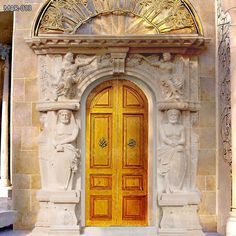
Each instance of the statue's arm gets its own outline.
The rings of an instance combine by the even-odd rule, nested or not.
[[[75,141],[78,135],[79,129],[80,128],[74,128],[72,135],[70,137],[66,138],[65,139],[60,141],[57,145],[62,145],[71,143]]]
[[[88,61],[89,60],[86,61],[85,59],[85,62],[83,62],[79,63],[78,61],[77,66],[78,67],[83,67],[88,65],[93,62],[96,58],[96,56],[92,57],[94,58],[90,58],[92,59]]]
[[[172,141],[167,137],[163,128],[160,128],[160,135],[161,139],[164,143],[168,145],[172,145]]]
[[[180,145],[184,145],[186,141],[185,136],[185,132],[184,127],[181,127],[181,135],[180,139],[178,143]]]

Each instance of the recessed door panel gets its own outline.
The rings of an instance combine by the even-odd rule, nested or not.
[[[91,119],[91,134],[90,132],[91,140],[91,148],[92,152],[91,159],[91,168],[111,168],[112,162],[112,148],[111,144],[112,140],[112,115],[102,114],[92,114]]]
[[[124,150],[124,154],[123,167],[126,168],[139,168],[143,167],[143,160],[142,155],[143,157],[143,150],[142,152],[143,146],[143,118],[143,114],[137,115],[130,115],[124,114],[123,118],[124,128],[123,127],[124,141],[123,146]]]
[[[147,187],[148,183],[147,178],[147,152],[148,148],[147,141],[147,117],[148,109],[147,100],[144,94],[137,86],[130,82],[125,80],[112,80],[103,83],[94,89],[88,98],[87,102],[86,155],[86,226],[143,226],[147,225]]]

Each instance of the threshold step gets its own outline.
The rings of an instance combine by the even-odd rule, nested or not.
[[[12,210],[4,210],[0,209],[0,228],[2,228],[12,225],[14,223],[16,216],[16,211]]]

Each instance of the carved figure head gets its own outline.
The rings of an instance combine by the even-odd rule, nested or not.
[[[58,121],[62,123],[63,124],[69,124],[71,120],[72,112],[69,110],[60,110],[58,113]]]
[[[178,123],[178,122],[180,115],[180,111],[176,109],[171,109],[167,111],[167,118],[169,123],[174,124]]]
[[[70,52],[68,52],[64,57],[65,60],[71,62],[73,62],[73,54]]]
[[[166,61],[170,61],[171,59],[171,54],[167,52],[165,53],[163,53],[163,60]]]

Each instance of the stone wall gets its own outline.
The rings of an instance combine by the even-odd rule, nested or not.
[[[15,16],[13,63],[12,86],[13,90],[12,103],[13,118],[12,121],[12,151],[13,173],[13,181],[14,190],[13,195],[14,207],[18,212],[17,221],[14,228],[32,228],[35,222],[38,208],[38,204],[35,198],[36,191],[40,188],[40,183],[37,139],[40,129],[38,114],[34,108],[38,99],[37,82],[37,57],[25,43],[24,38],[29,37],[34,19],[41,4],[42,0],[11,1],[18,4],[27,3],[32,4],[33,8],[33,12],[16,12]],[[191,1],[199,14],[204,27],[206,37],[212,40],[207,50],[200,56],[200,85],[202,108],[200,114],[200,119],[199,123],[196,127],[196,131],[200,136],[200,142],[198,178],[198,185],[202,193],[202,201],[199,212],[204,230],[215,231],[217,219],[216,212],[216,118],[215,67],[215,0],[208,1],[208,8],[200,0]],[[6,4],[10,2],[6,0],[3,0]]]
[[[37,57],[25,43],[24,38],[30,36],[33,20],[40,5],[41,0],[34,0],[30,1],[12,1],[11,4],[15,3],[16,4],[32,4],[34,10],[30,12],[16,12],[14,22],[15,25],[13,35],[14,33],[13,52],[12,77],[12,138],[11,136],[12,147],[11,151],[12,155],[12,169],[13,198],[13,204],[18,213],[15,228],[32,228],[35,222],[38,208],[38,204],[35,198],[36,190],[40,188],[40,182],[38,158],[38,148],[37,139],[40,129],[39,125],[38,114],[35,110],[35,105],[38,99],[37,86]],[[9,4],[9,1],[3,1],[3,4]]]

